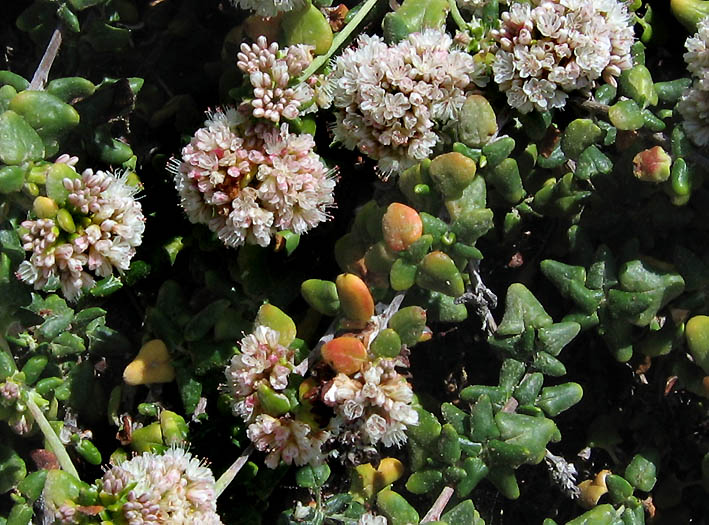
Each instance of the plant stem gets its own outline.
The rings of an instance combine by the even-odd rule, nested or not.
[[[216,497],[218,498],[233,480],[244,465],[245,465],[254,449],[254,445],[249,445],[229,468],[220,476],[215,485]]]
[[[352,33],[376,4],[378,0],[367,0],[346,26],[335,36],[329,49],[326,53],[315,58],[298,79],[298,83],[305,81],[313,74],[320,69]]]
[[[454,21],[460,30],[464,32],[468,30],[468,25],[463,18],[458,8],[457,4],[457,0],[449,0],[450,13]]]
[[[454,492],[453,488],[447,485],[441,492],[431,508],[420,522],[422,524],[439,520],[442,513],[448,503]]]
[[[46,84],[49,74],[49,72],[58,53],[62,40],[61,30],[58,26],[54,31],[43,56],[34,74],[28,89],[31,90],[43,90]]]
[[[62,469],[76,478],[80,479],[78,474],[63,444],[51,426],[41,410],[35,402],[33,398],[34,392],[30,392],[26,402],[29,410],[44,436],[47,442],[48,447],[55,455]]]

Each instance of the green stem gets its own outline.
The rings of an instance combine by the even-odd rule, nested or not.
[[[457,0],[449,0],[450,13],[454,21],[460,30],[464,32],[468,30],[468,25],[463,18],[458,8],[457,4]]]
[[[236,460],[219,478],[216,482],[215,487],[216,497],[218,498],[233,480],[244,465],[245,465],[254,449],[254,445],[249,445]]]
[[[352,33],[376,4],[378,0],[367,0],[346,26],[335,36],[329,49],[326,53],[315,58],[298,79],[297,83],[303,82],[322,67],[327,61]]]
[[[80,479],[78,474],[64,446],[39,407],[38,407],[33,398],[34,392],[30,392],[26,402],[29,410],[44,436],[47,442],[48,447],[55,455],[62,469],[76,478]]]

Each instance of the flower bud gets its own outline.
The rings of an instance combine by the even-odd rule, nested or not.
[[[63,208],[59,209],[56,215],[56,221],[59,227],[66,232],[70,234],[76,232],[76,227],[72,216],[68,210]]]
[[[654,147],[640,152],[633,158],[633,172],[636,178],[643,181],[657,183],[666,181],[670,177],[672,160],[669,154],[660,146],[654,146]]]

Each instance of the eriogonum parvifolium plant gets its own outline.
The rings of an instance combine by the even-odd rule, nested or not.
[[[34,0],[5,5],[0,72],[0,524],[123,525],[157,524],[396,525],[440,524],[649,525],[703,523],[709,513],[709,205],[709,0],[598,0],[311,0],[231,1]]]

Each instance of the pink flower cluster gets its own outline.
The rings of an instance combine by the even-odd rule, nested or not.
[[[205,224],[228,246],[237,247],[245,243],[267,246],[278,231],[287,230],[302,234],[329,218],[327,209],[334,204],[334,176],[314,151],[315,142],[310,134],[291,134],[286,123],[277,128],[265,123],[253,124],[239,111],[232,107],[210,113],[204,127],[197,131],[189,144],[182,149],[182,160],[174,160],[168,165],[174,175],[181,202],[191,222]]]
[[[247,335],[240,341],[240,353],[234,356],[226,370],[226,375],[229,389],[236,401],[233,412],[247,422],[253,421],[254,417],[260,413],[257,392],[260,385],[267,385],[275,391],[281,391],[287,387],[289,374],[295,369],[294,356],[294,351],[284,346],[279,343],[279,333],[272,329],[265,326],[257,326],[253,333]]]
[[[299,116],[301,106],[314,99],[315,92],[308,84],[302,83],[295,86],[289,86],[307,67],[312,61],[312,47],[305,45],[290,46],[279,52],[278,44],[274,42],[269,45],[265,36],[260,36],[254,44],[242,43],[238,56],[237,67],[246,74],[253,89],[253,98],[244,100],[239,110],[251,113],[253,117],[266,119],[277,124],[282,117],[291,120]]]
[[[54,279],[58,279],[64,296],[71,301],[77,300],[84,289],[94,286],[94,275],[107,278],[115,269],[120,272],[128,269],[137,247],[141,244],[145,225],[141,207],[135,198],[139,187],[126,184],[127,175],[117,176],[105,172],[88,169],[79,176],[64,179],[63,184],[68,194],[63,212],[69,212],[70,218],[42,218],[23,221],[21,225],[21,239],[25,250],[31,252],[30,260],[21,262],[16,277],[40,290]]]

